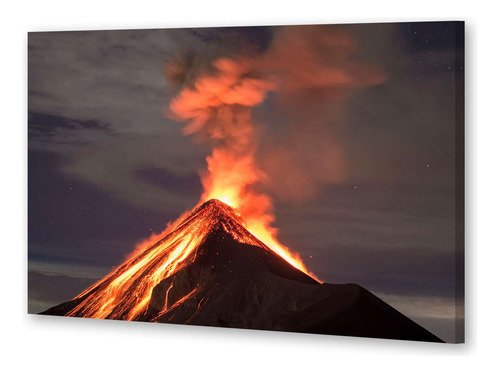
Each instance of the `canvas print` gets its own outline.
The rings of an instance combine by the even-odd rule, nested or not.
[[[448,21],[374,24],[231,27],[177,29],[34,32],[28,34],[28,306],[29,314],[236,328],[449,343],[464,342],[463,170],[464,166],[464,23]]]

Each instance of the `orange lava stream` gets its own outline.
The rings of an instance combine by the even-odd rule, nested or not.
[[[148,240],[141,244],[135,256],[131,258],[97,283],[79,295],[75,299],[84,298],[77,307],[68,312],[66,316],[136,320],[146,313],[152,296],[153,289],[163,280],[173,275],[194,261],[197,255],[197,249],[203,242],[209,233],[220,226],[236,240],[243,243],[267,248],[262,242],[248,233],[241,218],[237,215],[233,209],[217,201],[213,201],[207,205],[199,207],[189,214],[185,214],[161,233],[162,239],[158,240],[158,235],[154,235]],[[162,310],[158,317],[185,300],[187,296],[172,305],[167,304],[168,297]]]
[[[91,294],[66,316],[80,316],[94,318],[114,318],[130,320],[134,320],[147,309],[154,287],[162,280],[170,276],[196,258],[191,255],[200,244],[213,225],[213,219],[197,219],[190,227],[189,233],[181,226],[171,232],[167,231],[168,235],[159,242],[149,242],[143,243],[143,250],[108,275],[92,287],[80,294],[77,298]],[[181,222],[186,217],[182,216],[177,222]]]

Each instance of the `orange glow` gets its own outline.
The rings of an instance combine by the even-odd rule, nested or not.
[[[222,213],[235,219],[225,223],[224,229],[238,241],[242,241],[241,237],[246,237],[242,242],[262,246],[258,240],[248,240],[249,235],[244,230],[233,210],[222,204],[212,205],[207,208],[198,208],[191,214],[185,214],[160,234],[163,238],[158,241],[158,235],[154,235],[139,246],[136,254],[115,270],[75,298],[87,297],[66,316],[80,316],[94,318],[107,318],[133,320],[137,319],[146,312],[152,295],[153,288],[163,280],[174,274],[196,259],[196,250],[206,237],[220,222]],[[166,303],[162,312],[166,312],[171,307]]]
[[[211,199],[217,199],[233,207],[244,220],[246,228],[269,247],[295,267],[315,278],[306,268],[302,261],[277,239],[277,229],[272,227],[274,220],[272,200],[269,196],[257,190],[258,184],[266,180],[266,176],[256,163],[255,154],[257,143],[257,136],[251,113],[252,108],[262,103],[268,91],[275,88],[273,82],[253,76],[250,71],[251,61],[222,58],[213,63],[218,72],[200,76],[191,88],[185,88],[170,102],[170,109],[178,118],[188,122],[183,131],[186,135],[200,132],[215,142],[212,153],[207,159],[207,170],[201,174],[204,191],[201,202]]]
[[[213,63],[218,73],[199,77],[192,88],[185,88],[171,101],[170,109],[178,118],[187,122],[183,132],[188,135],[199,131],[214,142],[212,154],[207,157],[207,170],[201,174],[204,191],[200,203],[214,199],[224,202],[213,201],[183,215],[159,234],[153,235],[138,246],[134,253],[125,263],[74,299],[83,299],[67,316],[137,320],[147,314],[154,288],[163,281],[192,263],[197,257],[197,250],[209,233],[220,226],[237,241],[272,250],[293,266],[316,279],[299,258],[277,240],[277,229],[273,227],[274,217],[271,197],[258,190],[259,184],[267,178],[256,163],[257,135],[252,120],[251,109],[263,102],[266,94],[273,86],[270,82],[250,76],[247,62],[221,59]],[[196,289],[170,305],[167,298],[161,310],[155,310],[157,318],[196,294]],[[172,288],[172,283],[166,293]]]
[[[185,268],[197,258],[199,247],[210,233],[221,227],[237,241],[248,244],[261,247],[266,250],[276,250],[265,245],[262,241],[250,234],[244,226],[244,222],[232,208],[215,200],[213,200],[198,207],[191,213],[186,213],[160,234],[162,238],[158,241],[158,235],[154,235],[148,240],[143,242],[138,248],[137,254],[129,259],[123,264],[84,292],[78,295],[75,299],[83,299],[78,305],[66,314],[66,316],[134,320],[138,320],[147,313],[154,289],[159,283]],[[168,293],[174,284],[172,282],[166,291],[165,303],[161,310],[155,310],[157,314],[153,321],[195,295],[198,289],[196,288],[171,304],[168,303]]]
[[[243,217],[246,229],[292,265],[306,273],[317,280],[315,276],[308,270],[298,256],[277,240],[277,229],[272,227],[274,217],[271,212],[272,208],[272,202],[269,196],[254,191],[250,188],[253,183],[258,181],[260,172],[255,165],[253,159],[248,156],[238,160],[232,153],[222,149],[214,149],[212,156],[207,158],[208,166],[208,172],[202,178],[205,191],[201,200],[217,199],[234,208],[239,215]]]

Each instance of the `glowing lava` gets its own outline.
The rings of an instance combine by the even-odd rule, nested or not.
[[[218,229],[222,229],[236,241],[270,250],[268,246],[245,229],[243,221],[232,208],[217,200],[211,200],[199,206],[192,212],[183,216],[163,232],[160,239],[156,236],[141,244],[140,250],[131,258],[97,283],[76,297],[75,300],[82,300],[78,305],[66,314],[66,316],[135,320],[139,319],[147,312],[154,288],[163,280],[173,275],[193,262],[199,254],[198,249],[210,233]],[[160,314],[181,303],[182,299],[172,305],[166,303]],[[183,298],[187,299],[196,293],[196,289]]]

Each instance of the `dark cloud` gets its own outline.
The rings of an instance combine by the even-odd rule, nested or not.
[[[87,120],[77,120],[40,113],[29,113],[28,119],[29,125],[29,135],[31,139],[38,137],[53,136],[57,135],[59,131],[66,130],[109,130],[110,125],[105,123],[101,123],[97,121]]]
[[[144,169],[139,169],[134,172],[136,176],[150,184],[159,186],[176,194],[181,195],[189,191],[189,194],[201,194],[202,190],[199,175],[194,173],[186,175],[179,175],[162,168],[146,168]]]
[[[455,254],[454,239],[454,211],[448,207],[447,196],[443,193],[401,185],[397,188],[386,188],[363,184],[331,188],[328,195],[305,206],[282,204],[277,206],[281,237],[285,243],[292,245],[303,254],[306,264],[315,269],[320,277],[331,282],[358,282],[375,291],[391,292],[390,290],[407,295],[413,294],[428,295],[433,293],[441,295],[450,294],[454,291],[455,278],[453,258]]]
[[[105,189],[64,172],[65,158],[52,153],[35,151],[29,151],[28,156],[28,237],[29,259],[41,262],[54,262],[66,264],[84,264],[108,269],[120,263],[134,248],[135,244],[154,231],[161,231],[169,220],[175,219],[187,206],[167,206],[162,213],[140,206],[125,202]]]
[[[73,298],[86,288],[96,281],[96,279],[77,278],[59,275],[53,276],[46,275],[38,272],[30,271],[28,274],[28,298],[29,296],[28,309],[28,313],[39,313],[54,305],[58,304]]]

